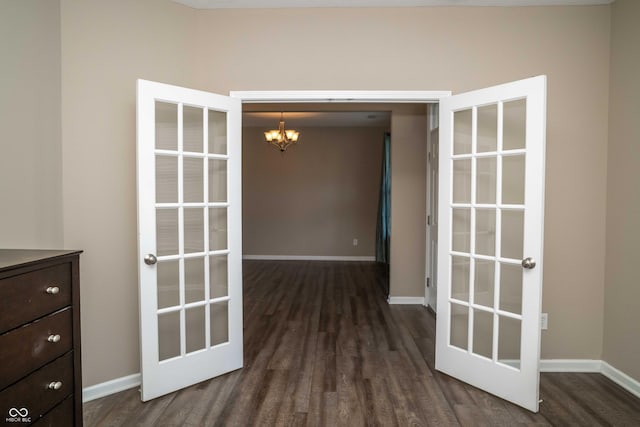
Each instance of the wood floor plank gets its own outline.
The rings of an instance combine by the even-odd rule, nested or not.
[[[83,407],[86,426],[363,426],[573,426],[640,426],[640,400],[599,374],[541,374],[540,390],[543,401],[539,413],[535,414],[436,371],[434,367],[436,318],[433,313],[421,306],[390,306],[383,291],[384,279],[379,275],[386,270],[373,263],[290,261],[247,261],[243,263],[244,351],[244,368],[142,404],[136,388],[89,402]]]

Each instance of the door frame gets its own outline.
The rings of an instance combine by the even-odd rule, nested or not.
[[[404,104],[408,103],[421,104],[438,104],[441,98],[451,96],[453,91],[441,90],[332,90],[273,90],[271,91],[230,91],[229,96],[240,99],[242,104],[278,103],[324,103],[328,104],[335,103],[377,103]],[[429,295],[426,287],[422,305],[427,306]],[[428,265],[425,265],[425,286],[428,273]],[[428,179],[430,169],[427,161],[427,172],[424,179]]]
[[[432,181],[433,177],[433,162],[437,163],[439,160],[439,104],[435,104],[428,109],[427,116],[427,138],[426,142],[427,146],[426,187],[426,209],[427,219],[426,223],[425,264],[425,299],[424,306],[437,313],[437,264],[438,258],[437,239],[438,223],[437,219],[438,181],[434,184]],[[434,175],[439,179],[439,167]],[[434,249],[432,243],[435,239],[436,246]]]
[[[452,95],[452,91],[440,91],[422,90],[400,91],[343,90],[333,91],[316,90],[310,91],[296,90],[292,91],[287,90],[283,91],[230,91],[229,96],[239,98],[242,103],[432,103],[439,102],[441,97],[447,97]]]

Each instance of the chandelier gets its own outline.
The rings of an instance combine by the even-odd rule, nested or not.
[[[298,140],[299,136],[299,132],[291,129],[285,130],[284,124],[283,113],[281,113],[281,117],[279,122],[279,126],[277,130],[271,130],[264,132],[265,140],[268,143],[278,148],[283,153],[291,144],[295,144]]]

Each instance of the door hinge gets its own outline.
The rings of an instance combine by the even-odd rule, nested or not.
[[[428,276],[426,279],[426,286],[429,287],[430,287],[430,279]]]
[[[431,225],[431,215],[428,215],[427,218],[427,224],[428,226]]]

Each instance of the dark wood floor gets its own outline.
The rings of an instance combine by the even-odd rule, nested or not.
[[[422,306],[389,306],[383,297],[375,263],[286,262],[249,261],[244,263],[244,312],[245,368],[146,403],[141,402],[136,388],[84,404],[85,426],[277,426],[300,425],[353,426],[368,425],[391,426],[528,426],[532,425],[621,426],[640,426],[640,400],[599,374],[544,373],[541,377],[541,396],[543,400],[539,414],[531,413],[434,370],[435,318]]]

